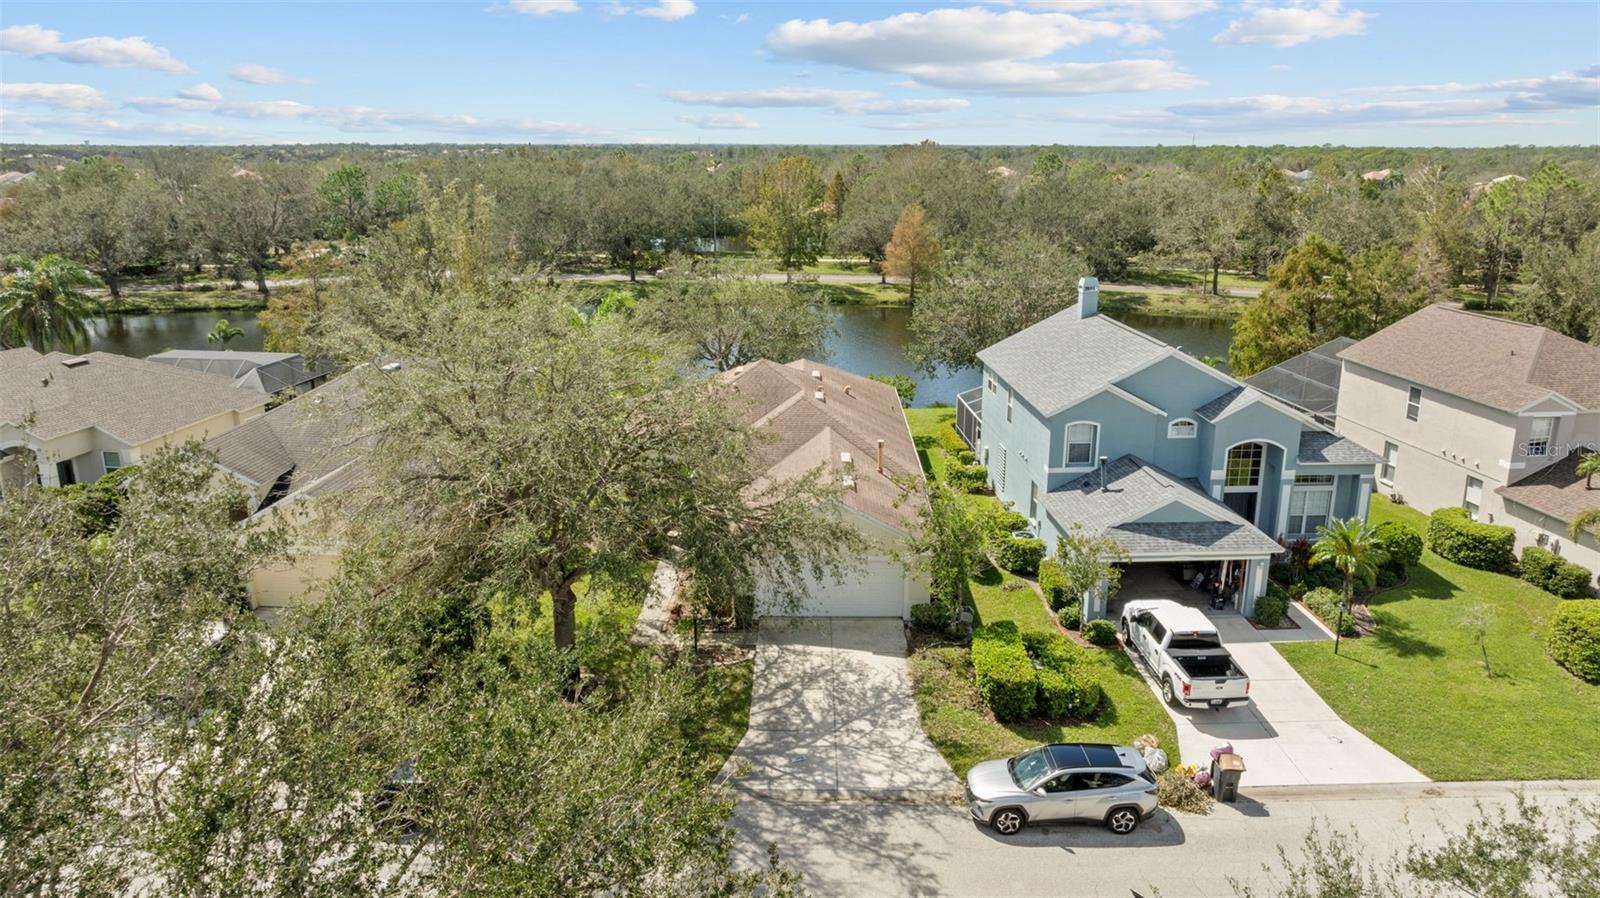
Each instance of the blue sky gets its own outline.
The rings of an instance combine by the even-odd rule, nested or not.
[[[458,3],[6,3],[0,7],[0,136],[9,141],[122,143],[439,142],[903,143],[926,138],[949,144],[1291,144],[1472,145],[1600,143],[1600,3],[1382,3],[1357,0],[1162,0],[1047,0],[938,5],[871,3],[718,3],[699,0],[482,0]]]

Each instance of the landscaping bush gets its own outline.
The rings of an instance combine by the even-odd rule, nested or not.
[[[1073,601],[1073,599],[1066,576],[1057,563],[1048,559],[1040,562],[1038,569],[1038,583],[1051,609],[1057,612]]]
[[[1430,515],[1427,542],[1434,552],[1448,560],[1472,568],[1500,572],[1510,571],[1515,563],[1514,547],[1515,531],[1509,527],[1476,522],[1469,518],[1464,509],[1452,507],[1437,510]]]
[[[1296,582],[1299,578],[1297,568],[1291,562],[1277,562],[1270,565],[1269,570],[1269,576],[1271,580],[1286,586]]]
[[[1375,577],[1375,585],[1377,589],[1388,589],[1398,585],[1402,582],[1404,577],[1403,566],[1386,564],[1378,570]]]
[[[1389,563],[1403,566],[1399,573],[1403,575],[1403,567],[1410,567],[1419,563],[1423,552],[1424,544],[1422,535],[1409,526],[1397,521],[1387,521],[1378,525],[1375,530],[1380,543],[1388,557]]]
[[[1577,600],[1562,603],[1556,608],[1547,642],[1547,648],[1553,660],[1577,677],[1592,683],[1600,683],[1600,600]]]
[[[1267,592],[1256,600],[1254,608],[1254,619],[1257,624],[1263,627],[1277,627],[1281,625],[1286,614],[1289,601],[1288,594],[1275,583]]]
[[[988,514],[987,521],[992,537],[996,540],[1002,540],[1010,537],[1012,533],[1016,531],[1029,529],[1030,523],[1026,516],[1019,512],[1004,508],[999,508],[997,503],[993,503],[997,507]]]
[[[1589,596],[1594,574],[1588,569],[1537,546],[1528,546],[1523,551],[1521,559],[1521,578],[1532,585],[1565,599],[1576,599]]]
[[[1002,567],[1015,574],[1032,576],[1037,573],[1046,548],[1043,540],[1006,537],[1000,541],[997,550],[997,560]]]
[[[999,720],[1020,720],[1034,712],[1037,698],[1037,676],[1014,621],[1000,621],[977,628],[974,632],[971,649],[975,681],[980,695]]]
[[[953,454],[954,462],[964,465],[971,465],[976,463],[976,454],[969,449],[963,449]]]
[[[1079,720],[1091,720],[1104,702],[1104,691],[1097,673],[1087,662],[1083,649],[1057,633],[1031,631],[1022,635],[1025,649],[1040,667],[1038,674],[1039,689],[1037,708],[1051,718],[1071,717]]]
[[[1059,609],[1057,615],[1060,625],[1069,630],[1078,630],[1081,625],[1081,605],[1077,602],[1070,602]]]
[[[1306,570],[1300,582],[1307,591],[1321,588],[1341,592],[1344,585],[1344,576],[1331,562],[1313,566]]]
[[[1082,634],[1087,641],[1094,645],[1101,646],[1108,646],[1114,644],[1117,638],[1116,625],[1109,620],[1098,619],[1089,622],[1082,627]]]
[[[956,453],[970,448],[955,426],[955,422],[951,419],[939,427],[936,436],[939,446],[949,455],[954,456]]]
[[[1339,619],[1339,609],[1342,602],[1341,594],[1331,589],[1319,587],[1308,591],[1301,600],[1305,606],[1331,629],[1337,626]],[[1355,636],[1357,632],[1353,615],[1346,612],[1343,617],[1344,626],[1342,627],[1340,635],[1347,636]]]
[[[954,488],[967,493],[980,493],[988,490],[988,471],[983,465],[973,465],[951,464],[946,469],[946,481]]]
[[[912,605],[910,614],[913,627],[930,633],[947,633],[954,620],[953,608],[947,602],[936,599],[929,602]]]

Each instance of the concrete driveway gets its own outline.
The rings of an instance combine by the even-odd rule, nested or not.
[[[762,620],[756,655],[749,728],[722,771],[733,787],[748,796],[781,800],[810,800],[828,798],[869,798],[894,801],[939,800],[960,794],[958,780],[921,729],[910,685],[903,625],[894,619],[813,618],[769,618]]]

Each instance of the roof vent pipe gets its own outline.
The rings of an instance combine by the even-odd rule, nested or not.
[[[1098,467],[1100,478],[1100,488],[1103,493],[1107,488],[1106,475],[1106,468],[1108,461],[1108,457],[1104,456],[1100,456],[1098,460]]]
[[[876,442],[876,449],[877,471],[881,476],[884,472],[884,453],[885,441],[879,438]]]
[[[1098,312],[1099,286],[1097,278],[1090,276],[1078,279],[1078,318],[1085,319],[1095,316]]]
[[[823,378],[820,369],[812,369],[811,374],[812,378],[819,381]]]

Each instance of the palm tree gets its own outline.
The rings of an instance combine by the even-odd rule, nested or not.
[[[243,335],[243,330],[236,326],[232,326],[225,318],[217,321],[213,328],[207,335],[207,342],[221,346],[225,348],[228,342]]]
[[[1585,510],[1574,517],[1569,526],[1569,537],[1576,542],[1584,530],[1593,530],[1600,531],[1600,507]]]
[[[80,290],[98,284],[94,276],[68,259],[50,253],[34,261],[14,260],[5,266],[16,270],[0,279],[0,342],[15,345],[29,344],[42,353],[58,346],[70,350],[87,344],[89,335],[87,322],[101,312],[100,305]]]
[[[1591,452],[1585,454],[1577,464],[1576,473],[1586,478],[1586,489],[1593,489],[1592,479],[1595,474],[1600,472],[1600,452]]]
[[[1344,616],[1352,601],[1355,581],[1359,579],[1370,587],[1375,580],[1378,567],[1388,559],[1375,529],[1358,518],[1336,520],[1318,528],[1318,538],[1313,546],[1311,564],[1331,563],[1344,575],[1344,591],[1335,630],[1335,654],[1339,651]]]

